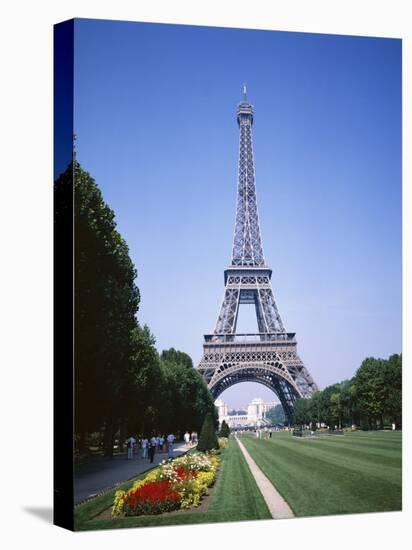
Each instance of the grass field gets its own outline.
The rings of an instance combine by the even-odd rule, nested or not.
[[[315,516],[320,515],[401,510],[401,484],[402,480],[401,461],[402,434],[398,432],[356,432],[316,439],[292,437],[290,433],[273,433],[272,439],[258,439],[251,435],[241,436],[242,441],[257,464],[289,504],[296,516]]]
[[[110,519],[101,519],[96,517],[113,504],[114,490],[79,506],[75,508],[75,530],[106,529],[151,526],[188,524],[246,520],[266,519],[271,517],[265,503],[236,442],[231,440],[228,448],[222,452],[222,462],[216,483],[206,512],[187,511],[157,516],[146,516]],[[118,487],[126,490],[132,485],[134,479]]]

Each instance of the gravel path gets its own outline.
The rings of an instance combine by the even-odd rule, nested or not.
[[[294,514],[287,503],[274,487],[267,477],[262,472],[239,439],[235,436],[236,439],[254,478],[271,514],[274,519],[285,519],[294,517]]]

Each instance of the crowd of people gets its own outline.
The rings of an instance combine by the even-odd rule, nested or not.
[[[127,459],[139,458],[139,453],[142,459],[149,459],[150,463],[153,463],[156,452],[159,453],[167,453],[169,459],[174,457],[174,448],[176,437],[173,433],[167,435],[157,434],[153,431],[150,437],[144,435],[136,438],[131,434],[126,441],[127,449]],[[197,434],[194,430],[191,434],[187,430],[183,437],[186,448],[197,444],[198,440]]]
[[[241,430],[237,430],[237,433],[241,434],[246,433],[254,433],[255,437],[262,439],[267,439],[272,438],[272,433],[275,432],[284,431],[288,431],[289,429],[290,428],[286,427],[281,428],[276,426],[277,427],[272,427],[268,428],[266,425],[264,428],[246,429]]]

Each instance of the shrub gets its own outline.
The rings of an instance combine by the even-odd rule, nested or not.
[[[183,455],[173,460],[172,467],[177,467],[181,466],[185,468],[190,470],[205,471],[209,471],[214,469],[215,463],[215,459],[203,453],[198,452],[194,452],[189,454]]]
[[[124,498],[126,494],[125,491],[121,490],[117,491],[116,491],[113,505],[112,510],[112,514],[111,514],[113,518],[123,514]]]
[[[200,451],[206,452],[215,449],[219,449],[219,445],[217,437],[215,431],[213,419],[211,413],[207,413],[202,427],[197,448]]]
[[[230,429],[228,425],[225,420],[223,420],[221,426],[219,436],[222,438],[228,438],[230,433]]]
[[[219,437],[218,441],[220,450],[221,449],[225,449],[228,445],[228,441],[229,441],[227,437]]]
[[[181,508],[188,508],[191,506],[195,507],[199,505],[202,496],[206,494],[210,486],[214,483],[215,474],[212,470],[208,472],[199,472],[193,477],[189,477],[182,483],[180,491],[181,497]]]

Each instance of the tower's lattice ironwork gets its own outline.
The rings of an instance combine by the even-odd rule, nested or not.
[[[252,139],[253,107],[247,99],[245,86],[242,100],[238,107],[237,118],[240,134],[236,218],[231,265],[224,271],[225,291],[221,307],[213,334],[205,335],[203,356],[198,368],[212,393],[217,398],[224,390],[233,385],[245,381],[259,382],[273,390],[277,395],[289,420],[291,420],[293,409],[293,403],[297,398],[310,396],[318,388],[297,353],[297,344],[294,333],[286,332],[276,304],[271,283],[272,270],[265,263],[258,216]],[[254,304],[257,318],[258,334],[240,334],[236,332],[238,313],[240,304]]]

